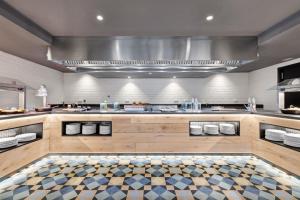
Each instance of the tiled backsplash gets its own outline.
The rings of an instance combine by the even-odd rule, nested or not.
[[[112,101],[118,101],[119,103],[123,103],[135,101],[139,101],[151,103],[174,103],[181,102],[192,97],[196,97],[203,103],[246,103],[248,98],[248,73],[239,73],[235,74],[219,74],[203,79],[98,79],[86,74],[64,74],[64,99],[67,104],[76,101],[80,102],[85,99],[88,103],[98,103],[110,95]]]

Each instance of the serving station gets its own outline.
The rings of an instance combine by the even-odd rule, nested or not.
[[[262,133],[272,125],[271,128],[281,130],[284,126],[287,131],[300,129],[299,118],[275,114],[274,115],[259,113],[239,112],[215,113],[217,112],[205,113],[159,113],[97,113],[65,113],[53,112],[51,113],[44,113],[37,116],[33,115],[27,115],[23,117],[4,119],[0,120],[0,130],[10,129],[35,124],[42,124],[42,137],[35,141],[30,143],[5,150],[5,152],[0,153],[1,160],[6,160],[1,166],[1,176],[6,175],[23,166],[37,159],[50,153],[231,153],[241,153],[254,154],[275,164],[282,168],[298,175],[300,174],[300,170],[297,165],[300,161],[300,152],[298,147],[292,147],[285,145],[266,139]],[[211,132],[206,127],[219,127]],[[234,127],[233,129],[229,128],[224,135],[224,127]],[[203,131],[199,132],[199,127],[203,127]],[[70,130],[67,125],[73,125]],[[198,131],[194,132],[195,126]],[[84,130],[86,125],[88,129]]]

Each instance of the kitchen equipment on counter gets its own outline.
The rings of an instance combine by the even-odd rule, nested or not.
[[[102,135],[110,135],[111,133],[111,124],[109,123],[102,122],[99,126],[99,134]]]
[[[15,137],[9,137],[7,138],[0,138],[0,149],[12,147],[18,145],[18,139]]]
[[[221,123],[219,124],[220,132],[227,135],[232,135],[236,134],[235,127],[235,125],[228,123]]]
[[[211,135],[218,135],[219,133],[219,129],[218,125],[217,125],[208,124],[204,125],[204,133]]]
[[[14,129],[7,129],[9,130],[4,130],[0,131],[0,138],[4,138],[17,136],[16,135],[16,130]]]
[[[81,129],[80,125],[81,127],[81,124],[79,123],[70,123],[66,125],[66,135],[75,135],[80,133]]]
[[[25,112],[25,109],[18,109],[12,108],[14,109],[5,110],[7,109],[1,109],[0,111],[0,115],[15,114],[20,114]]]
[[[284,139],[284,135],[288,133],[287,132],[283,130],[273,129],[266,129],[265,132],[265,139],[273,141],[283,141]]]
[[[82,134],[84,135],[88,135],[95,134],[96,132],[96,124],[90,123],[86,123],[88,124],[83,124],[82,127]]]
[[[300,148],[300,134],[290,133],[288,133],[284,135],[284,144],[288,145],[289,146],[296,147]]]
[[[299,107],[295,107],[292,105],[291,104],[290,108],[282,109],[281,110],[282,113],[287,114],[291,114],[300,115],[300,108]]]
[[[35,133],[23,133],[25,134],[20,134],[16,136],[16,137],[19,143],[20,142],[26,142],[31,141],[36,139],[36,135],[38,134]]]
[[[52,108],[50,107],[44,107],[40,108],[35,108],[35,111],[38,112],[47,112],[52,111]]]

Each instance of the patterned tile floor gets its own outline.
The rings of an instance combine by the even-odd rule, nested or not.
[[[149,156],[127,156],[123,155],[119,156],[104,155],[94,156],[71,156],[57,155],[44,158],[21,170],[0,183],[0,199],[45,199],[49,200],[58,199],[96,199],[100,200],[139,199],[159,200],[180,199],[184,200],[199,199],[221,200],[226,199],[249,199],[253,200],[268,199],[281,199],[285,200],[294,199],[300,199],[300,180],[276,168],[253,156],[212,156],[190,155],[174,156],[170,155],[162,156],[157,155]]]

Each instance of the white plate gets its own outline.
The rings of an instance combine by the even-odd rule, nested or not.
[[[285,140],[293,142],[300,143],[300,134],[288,133],[284,135],[284,140]]]
[[[82,126],[82,134],[84,135],[88,135],[95,134],[96,132],[96,124],[86,124]]]
[[[36,139],[36,133],[23,133],[25,134],[20,134],[15,137],[18,139],[18,142],[26,142],[31,141]]]
[[[71,124],[67,124],[66,127],[66,134],[68,135],[72,135],[79,134],[80,132],[80,125],[82,124],[78,123],[69,123]]]
[[[300,148],[300,143],[293,142],[287,141],[285,139],[284,144],[285,144],[289,146],[296,147]]]
[[[18,141],[16,137],[9,137],[7,138],[0,138],[0,148],[8,148],[14,146],[16,146],[18,143]]]

